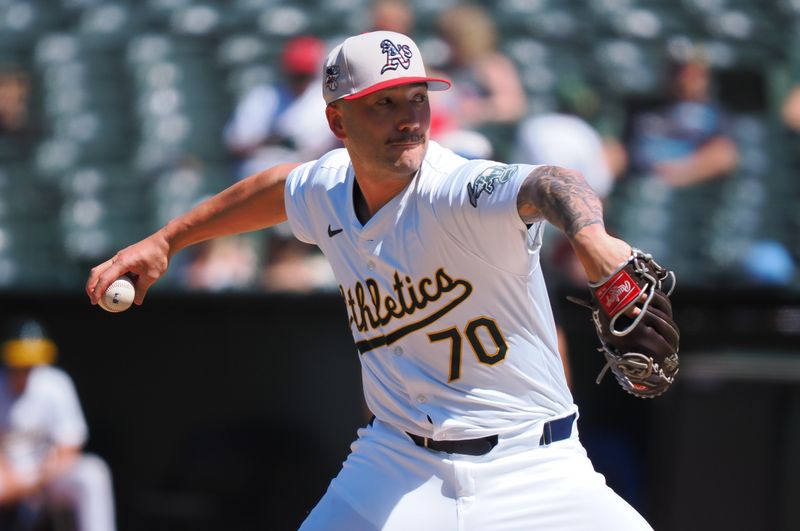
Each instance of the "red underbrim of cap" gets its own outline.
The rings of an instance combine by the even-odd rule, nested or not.
[[[437,91],[448,90],[451,86],[451,82],[445,79],[428,77],[403,77],[389,80],[373,85],[358,92],[343,97],[342,99],[349,100],[357,99],[384,89],[406,84],[423,83],[427,84],[429,90]]]

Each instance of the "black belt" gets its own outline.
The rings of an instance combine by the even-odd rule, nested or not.
[[[409,433],[407,433],[417,446],[446,453],[478,456],[487,454],[498,444],[498,435],[494,435],[475,439],[444,441],[439,441]],[[572,432],[572,427],[576,417],[575,412],[570,416],[546,422],[543,428],[543,433],[539,441],[539,445],[546,445],[569,438]]]
[[[498,435],[494,435],[476,439],[444,441],[439,441],[409,433],[407,433],[415,443],[418,446],[437,451],[453,454],[460,454],[476,456],[485,455],[495,447],[498,441]]]

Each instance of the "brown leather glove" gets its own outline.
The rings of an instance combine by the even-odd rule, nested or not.
[[[623,389],[637,397],[652,398],[660,395],[672,384],[679,368],[678,350],[680,333],[677,325],[673,320],[671,303],[669,299],[675,285],[675,274],[657,264],[650,255],[634,248],[628,261],[606,279],[588,285],[592,294],[591,302],[569,297],[569,299],[592,310],[592,317],[601,346],[598,350],[604,354],[607,363],[596,380],[599,384],[607,370],[611,370]]]

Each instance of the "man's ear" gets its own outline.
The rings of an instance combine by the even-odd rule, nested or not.
[[[328,123],[332,132],[339,140],[343,140],[346,136],[342,118],[342,108],[335,102],[328,105],[325,110]]]

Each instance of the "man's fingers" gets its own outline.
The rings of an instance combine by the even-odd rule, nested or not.
[[[93,268],[92,269],[86,283],[85,290],[92,304],[97,304],[99,297],[94,295],[97,293],[97,285],[102,273],[113,264],[113,259],[110,259]]]
[[[130,273],[131,269],[122,262],[117,256],[92,269],[87,285],[87,293],[92,304],[97,304],[100,299],[110,285],[123,274]]]
[[[135,289],[134,304],[141,305],[151,285],[155,283],[165,272],[169,264],[168,246],[165,242],[154,237],[149,237],[118,252],[112,258],[93,268],[87,281],[86,290],[92,304],[97,304],[110,285],[122,275],[128,275],[132,280]]]
[[[114,281],[121,276],[127,274],[133,282],[135,290],[134,304],[141,305],[143,302],[147,292],[156,279],[151,279],[145,275],[139,275],[130,268],[124,267],[120,263],[109,260],[93,269],[86,286],[86,290],[92,304],[97,304],[101,296]]]
[[[636,303],[631,306],[625,313],[628,317],[634,318],[640,314],[642,310],[640,304],[642,304],[647,300],[648,296],[647,291],[643,291],[636,301]]]
[[[113,282],[123,274],[126,272],[122,267],[117,264],[112,264],[101,273],[95,286],[92,296],[94,303],[98,301]]]
[[[148,290],[155,283],[156,279],[148,279],[148,276],[142,275],[138,276],[134,279],[135,289],[135,293],[134,304],[138,305],[142,305]]]

